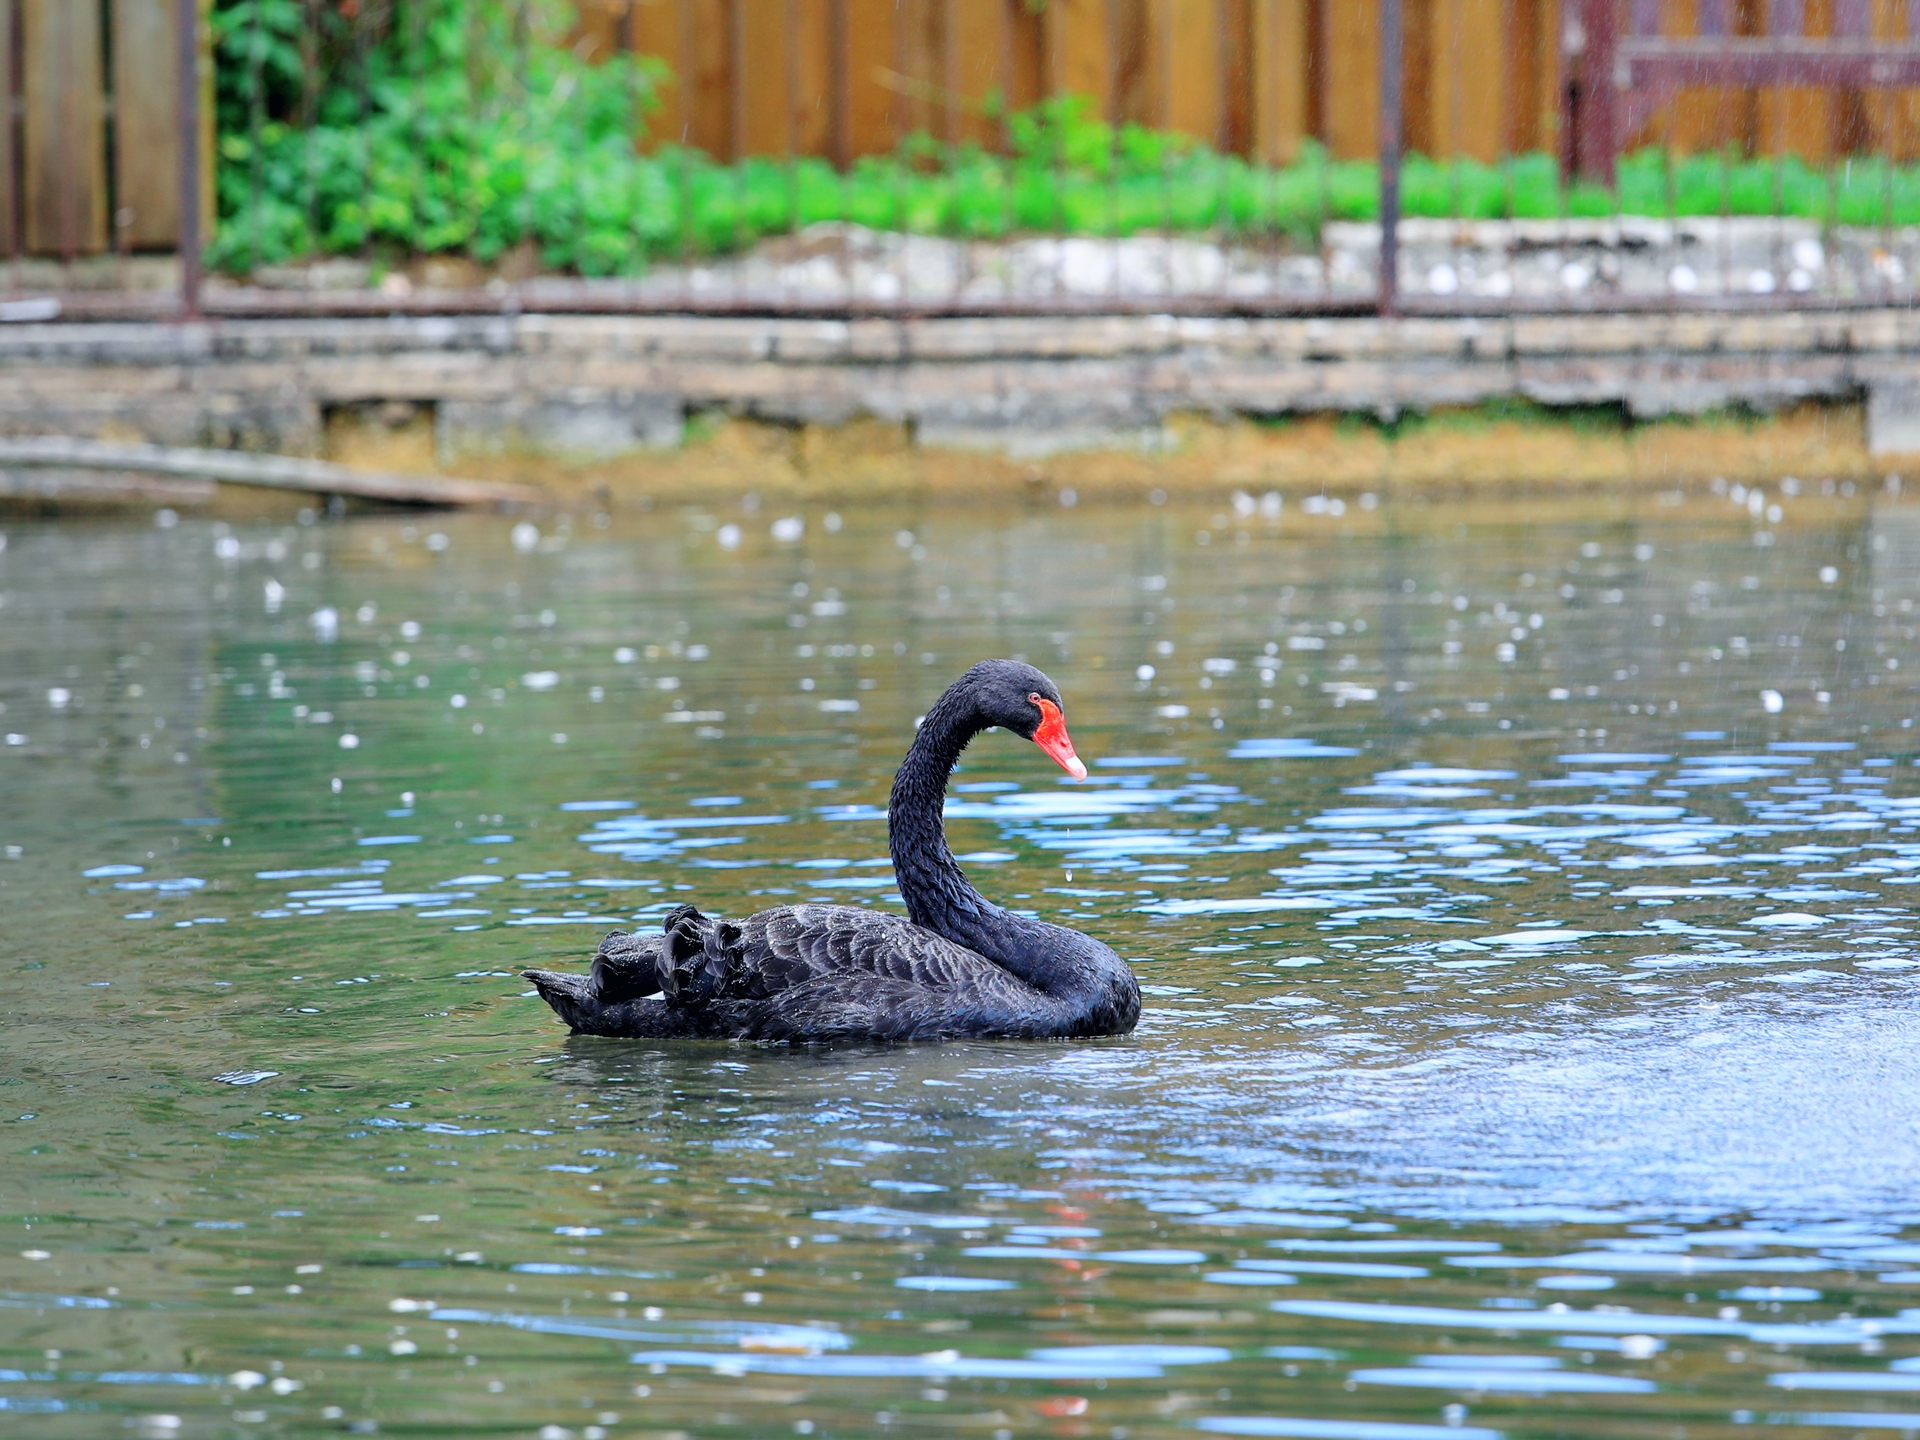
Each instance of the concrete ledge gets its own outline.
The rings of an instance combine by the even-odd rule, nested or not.
[[[1145,315],[998,318],[826,320],[556,315],[225,320],[193,324],[27,324],[0,326],[0,435],[53,434],[317,454],[329,410],[397,399],[432,408],[440,461],[510,452],[592,459],[677,445],[688,413],[716,412],[786,424],[832,424],[867,416],[906,426],[926,443],[1039,455],[1077,447],[1153,448],[1171,415],[1193,411],[1222,418],[1344,411],[1387,416],[1515,396],[1554,406],[1614,405],[1637,417],[1688,415],[1734,406],[1764,413],[1809,400],[1870,400],[1875,451],[1920,449],[1920,316],[1904,310],[1857,312],[1421,318],[1208,319]]]

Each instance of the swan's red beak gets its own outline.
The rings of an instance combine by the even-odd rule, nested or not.
[[[1067,730],[1062,712],[1053,702],[1043,698],[1034,697],[1042,715],[1042,722],[1032,736],[1033,742],[1078,781],[1087,778],[1087,768],[1077,755]]]

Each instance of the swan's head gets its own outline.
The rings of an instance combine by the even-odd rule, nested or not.
[[[1061,696],[1056,684],[1039,669],[1019,661],[997,660],[975,664],[961,683],[969,689],[982,724],[1000,726],[1031,741],[1076,779],[1086,779],[1087,768],[1077,755],[1066,727]]]

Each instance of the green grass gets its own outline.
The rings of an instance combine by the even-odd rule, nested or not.
[[[664,73],[652,62],[623,57],[594,67],[515,28],[518,11],[495,0],[412,0],[391,30],[312,33],[303,0],[219,0],[215,12],[220,221],[208,260],[231,273],[322,255],[359,255],[387,263],[427,254],[463,254],[485,263],[531,241],[547,269],[589,275],[636,274],[655,261],[722,254],[825,220],[949,237],[992,238],[1036,232],[1110,236],[1164,231],[1314,243],[1326,221],[1378,218],[1378,172],[1372,163],[1335,161],[1313,145],[1290,167],[1265,167],[1144,127],[1101,123],[1076,96],[1001,116],[1005,152],[945,146],[919,135],[842,173],[819,159],[717,161],[687,148],[640,154],[632,133]],[[1468,219],[1788,214],[1831,224],[1920,224],[1920,169],[1864,158],[1821,170],[1798,161],[1642,152],[1621,161],[1616,194],[1585,183],[1563,189],[1553,157],[1532,153],[1494,164],[1409,157],[1403,171],[1404,214]]]

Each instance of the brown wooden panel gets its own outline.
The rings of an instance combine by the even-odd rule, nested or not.
[[[1439,153],[1433,123],[1432,82],[1435,52],[1436,9],[1441,0],[1403,0],[1403,68],[1402,131],[1404,148],[1409,152],[1430,155]]]
[[[14,96],[13,81],[15,70],[13,49],[16,17],[15,0],[0,0],[0,255],[15,255],[21,242],[16,200]]]
[[[1882,90],[1868,93],[1864,106],[1870,132],[1868,146],[1873,152],[1904,159],[1912,153],[1913,135],[1910,120],[1910,91]],[[1905,37],[1906,0],[1872,0],[1869,13],[1871,35],[1877,42],[1897,42]]]
[[[1833,125],[1832,93],[1804,87],[1779,87],[1762,92],[1757,103],[1756,143],[1763,152],[1780,155],[1791,154],[1816,163],[1826,160],[1832,153]],[[1831,9],[1817,0],[1808,0],[1805,6],[1805,33],[1818,36],[1830,33]]]
[[[1252,154],[1270,164],[1291,164],[1309,132],[1308,75],[1310,14],[1307,0],[1254,0],[1250,17],[1253,64],[1250,116]]]
[[[117,212],[113,218],[119,245],[129,249],[172,249],[179,239],[179,178],[178,67],[174,64],[176,0],[113,0],[111,45],[115,115],[113,150]]]
[[[588,60],[598,62],[623,49],[622,40],[629,0],[576,0],[576,21],[573,38],[576,51]]]
[[[1114,61],[1107,0],[1049,0],[1041,14],[1044,32],[1045,82],[1048,94],[1080,94],[1092,101],[1094,110],[1103,118],[1113,119]]]
[[[679,46],[679,17],[678,0],[632,0],[626,29],[633,53],[662,61],[668,72],[660,81],[654,109],[641,120],[642,143],[647,146],[680,142],[684,126],[678,70]]]
[[[1513,0],[1513,34],[1509,51],[1515,79],[1506,96],[1504,151],[1511,155],[1539,150],[1554,153],[1557,147],[1559,55],[1559,14],[1557,0]]]
[[[1155,124],[1217,146],[1222,143],[1225,114],[1222,67],[1221,26],[1222,0],[1146,0],[1147,44],[1153,83],[1153,118]]]
[[[787,0],[789,35],[788,66],[790,145],[792,153],[824,157],[832,153],[833,119],[833,21],[831,0]]]
[[[1254,152],[1252,123],[1253,103],[1252,0],[1220,0],[1218,63],[1222,96],[1222,110],[1219,145],[1224,151],[1249,156]]]
[[[1511,0],[1437,0],[1434,18],[1431,90],[1433,149],[1440,156],[1466,156],[1489,163],[1497,158],[1502,148],[1505,96],[1511,69],[1506,43],[1510,30],[1505,14]]]
[[[889,89],[898,134],[943,134],[945,119],[942,55],[943,6],[940,0],[895,0],[896,17],[895,46],[891,74],[882,81]]]
[[[840,7],[839,26],[841,56],[838,79],[838,157],[843,164],[861,155],[889,152],[897,140],[895,100],[897,8],[893,0],[835,0]]]
[[[724,160],[733,157],[731,66],[731,0],[678,0],[680,118],[685,142]]]
[[[1347,0],[1328,0],[1322,7],[1322,32],[1321,102],[1325,142],[1334,156],[1341,159],[1374,158],[1378,147],[1378,8],[1374,3],[1351,3]]]
[[[729,81],[732,103],[731,134],[734,155],[786,156],[791,150],[791,106],[789,60],[790,19],[787,0],[732,0],[731,22],[733,53]]]
[[[77,0],[24,0],[24,143],[26,155],[26,247],[33,253],[64,255],[100,252],[107,244],[104,90],[99,6]]]
[[[988,145],[998,139],[998,126],[988,113],[989,99],[1005,100],[1004,76],[1007,72],[1012,36],[1007,0],[942,0],[943,84],[946,102],[943,136],[952,142]]]
[[[1109,36],[1112,59],[1112,119],[1143,124],[1157,124],[1158,88],[1152,66],[1152,47],[1149,43],[1149,0],[1108,0]]]
[[[1005,105],[1011,110],[1025,109],[1034,105],[1046,94],[1045,75],[1044,8],[1028,5],[1024,0],[1000,0],[1006,7],[1008,28],[1007,53],[1000,81]]]

